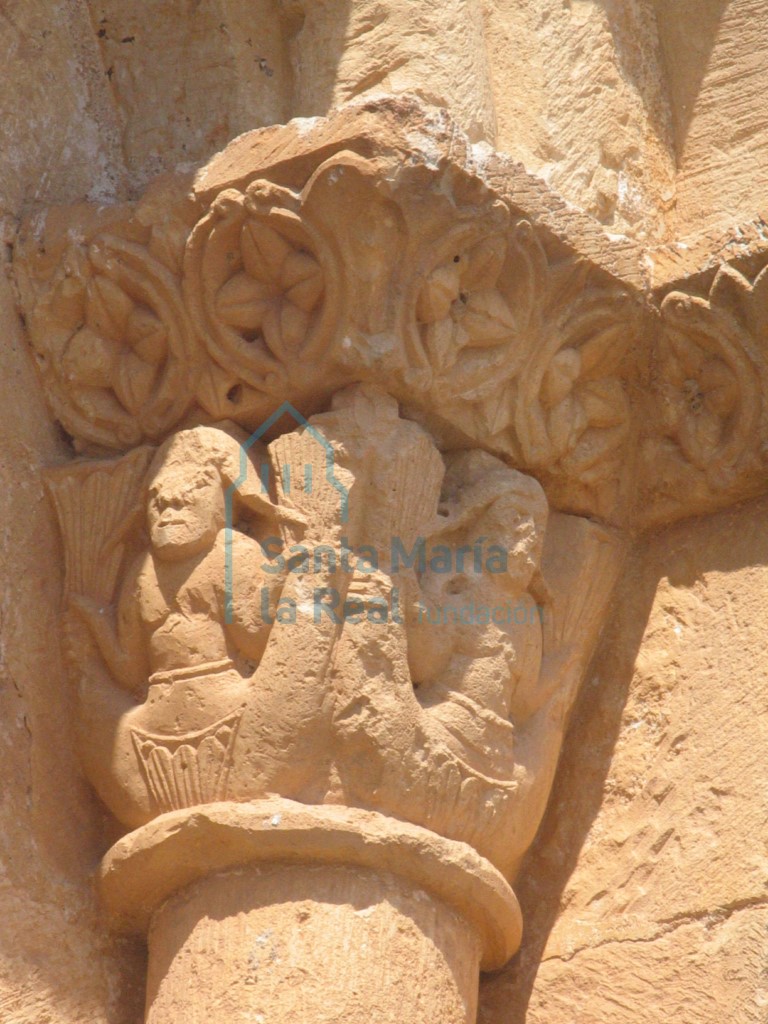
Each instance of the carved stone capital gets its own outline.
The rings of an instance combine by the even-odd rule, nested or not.
[[[247,949],[231,904],[235,868],[278,903],[271,879],[317,904],[358,899],[354,871],[378,875],[380,905],[393,885],[404,920],[424,893],[433,900],[414,947],[400,946],[401,918],[379,937],[375,961],[434,955],[433,920],[469,922],[468,945],[445,953],[456,995],[442,1022],[474,1020],[464,962],[497,967],[520,939],[512,883],[544,813],[570,711],[599,636],[630,530],[705,511],[763,490],[766,271],[729,267],[654,294],[644,285],[639,254],[621,239],[611,239],[505,157],[470,145],[445,115],[406,99],[385,99],[239,137],[198,172],[166,177],[129,205],[52,210],[23,224],[13,255],[19,300],[50,405],[81,456],[48,476],[66,550],[64,653],[78,694],[82,760],[92,785],[129,833],[103,864],[103,891],[118,923],[151,928],[182,950],[171,965],[153,952],[149,1022],[210,1011],[205,998],[178,1009],[205,943]],[[208,920],[223,906],[221,930],[180,939],[190,916]],[[263,928],[263,906],[253,905],[247,928]],[[475,902],[457,898],[456,879],[462,874]],[[238,1013],[259,1008],[244,994]],[[352,917],[337,927],[357,935]]]

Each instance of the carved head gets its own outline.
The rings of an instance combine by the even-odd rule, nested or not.
[[[464,530],[469,543],[482,536],[503,547],[507,553],[508,582],[516,592],[523,593],[539,572],[548,520],[548,503],[544,492],[538,481],[509,467],[502,461],[486,452],[472,450],[452,453],[447,456],[448,465],[443,485],[442,501],[446,514],[443,525],[446,531]]]
[[[260,494],[257,474],[240,441],[228,431],[217,427],[200,426],[176,433],[159,448],[150,466],[147,487],[147,515],[151,544],[160,558],[170,561],[185,559],[210,549],[225,523],[225,491],[236,484],[238,498],[257,511],[273,513],[275,509],[268,496]]]

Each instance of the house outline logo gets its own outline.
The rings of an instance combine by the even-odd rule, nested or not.
[[[254,443],[259,440],[286,414],[290,415],[298,426],[303,427],[307,432],[325,451],[325,478],[340,495],[340,511],[342,524],[348,522],[349,490],[335,475],[335,457],[332,445],[289,401],[284,401],[240,446],[240,464],[238,477],[225,490],[225,623],[230,624],[234,621],[233,604],[233,518],[234,496],[248,477],[248,452]],[[312,492],[312,466],[308,464],[305,468],[304,481],[308,494]],[[285,493],[290,494],[290,466],[284,475]],[[262,475],[261,484],[263,493],[269,493],[267,484]]]

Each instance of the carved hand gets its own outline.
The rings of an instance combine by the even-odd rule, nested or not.
[[[104,607],[85,595],[76,594],[69,597],[69,608],[86,627],[99,652],[116,682],[124,689],[135,695],[141,694],[146,688],[146,673],[143,669],[145,659],[134,657],[122,647],[114,622],[114,609],[110,606]]]

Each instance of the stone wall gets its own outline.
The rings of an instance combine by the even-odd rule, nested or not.
[[[711,518],[685,523],[639,541],[628,564],[615,611],[577,709],[561,763],[556,792],[524,873],[521,897],[529,937],[516,965],[486,983],[483,1022],[582,1021],[597,1024],[643,1024],[665,1020],[707,1024],[722,1021],[761,1022],[768,1006],[768,878],[765,847],[766,795],[763,780],[767,700],[763,668],[768,650],[765,621],[768,604],[768,505],[763,499]]]
[[[109,826],[78,769],[73,748],[73,696],[66,685],[57,634],[61,587],[61,553],[57,529],[43,485],[42,470],[72,455],[45,409],[6,280],[0,281],[0,320],[3,342],[0,348],[0,394],[2,445],[0,466],[2,512],[0,638],[0,897],[0,1019],[22,1023],[138,1021],[143,997],[141,974],[125,977],[130,964],[141,966],[142,951],[110,942],[101,927],[89,877],[106,845]]]

